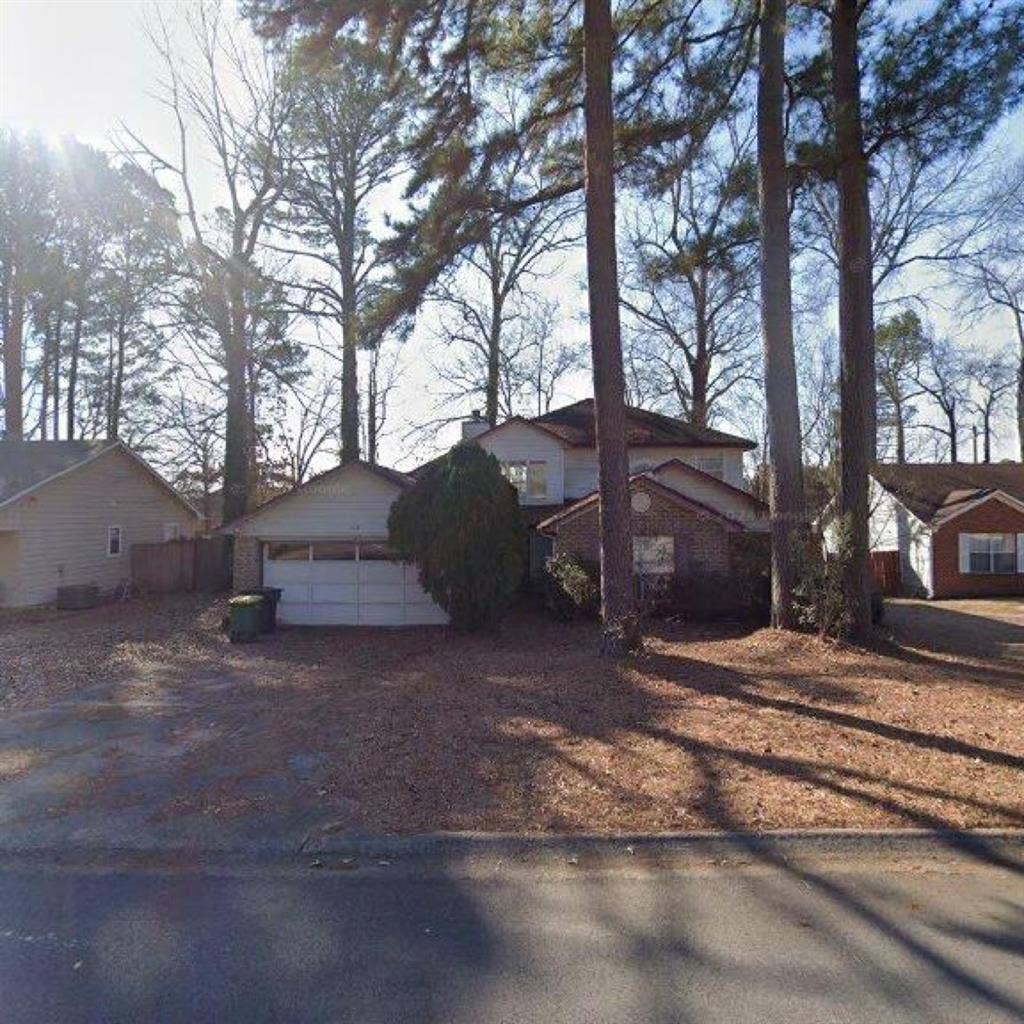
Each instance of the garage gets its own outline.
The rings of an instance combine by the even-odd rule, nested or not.
[[[384,542],[371,540],[320,539],[309,541],[269,541],[263,543],[263,579],[265,586],[280,587],[282,594],[277,618],[284,624],[396,626],[447,623],[447,616],[420,586],[416,567],[398,561]]]

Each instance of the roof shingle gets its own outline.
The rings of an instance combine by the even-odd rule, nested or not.
[[[94,456],[111,445],[110,441],[46,441],[0,440],[0,504]]]
[[[882,463],[876,465],[873,474],[878,483],[923,522],[929,523],[938,516],[995,491],[999,491],[1024,502],[1024,464],[1007,462],[989,464],[965,463],[900,464]]]

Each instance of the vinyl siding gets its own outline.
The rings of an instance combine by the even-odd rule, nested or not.
[[[931,533],[928,527],[908,511],[904,505],[872,479],[870,488],[869,546],[872,551],[897,550],[900,556],[902,590],[906,593],[932,595],[932,578],[931,561],[932,556]]]
[[[6,510],[4,526],[11,524],[19,529],[20,558],[14,586],[4,600],[7,604],[23,606],[55,601],[58,585],[95,584],[107,592],[130,577],[130,545],[164,540],[164,523],[178,523],[180,536],[193,536],[198,520],[123,451],[113,450],[38,489]],[[119,556],[107,556],[108,527],[114,525],[122,527],[122,550]]]
[[[735,487],[746,489],[743,473],[743,452],[726,448],[700,448],[678,446],[631,448],[628,454],[631,473],[640,472],[654,467],[672,459],[678,459],[691,465],[697,465],[698,459],[719,456],[723,457],[724,477],[725,481]],[[565,454],[565,497],[570,498],[583,497],[596,491],[598,486],[598,470],[596,449],[568,449]]]
[[[484,449],[494,455],[500,462],[521,461],[542,461],[547,463],[547,496],[523,501],[522,504],[560,504],[567,495],[564,484],[566,473],[566,449],[550,435],[543,430],[513,421],[501,427],[481,438],[479,442]]]
[[[714,481],[701,479],[681,468],[670,466],[655,474],[655,478],[688,498],[710,507],[742,523],[746,528],[756,532],[768,532],[770,523],[767,514],[759,513],[757,508],[751,505],[749,500]]]
[[[257,537],[263,540],[305,540],[319,538],[386,538],[388,533],[387,521],[391,506],[400,491],[399,486],[383,479],[371,471],[359,466],[351,466],[342,468],[289,497],[271,503],[262,511],[258,511],[230,531],[241,536]]]

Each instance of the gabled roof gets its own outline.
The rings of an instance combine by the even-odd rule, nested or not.
[[[707,473],[677,458],[672,458],[654,467],[646,472],[654,475],[665,469],[677,468],[709,484],[720,488],[745,501],[757,512],[763,514],[768,514],[770,506],[750,492],[737,487],[717,477]]]
[[[415,482],[414,478],[410,475],[391,468],[369,463],[362,460],[353,460],[333,467],[307,480],[298,486],[273,497],[246,513],[220,526],[216,533],[231,533],[236,526],[264,512],[269,508],[321,485],[325,480],[353,468],[361,468],[402,489],[409,487]]]
[[[91,458],[112,445],[106,441],[43,441],[1,440],[0,445],[0,505]]]
[[[631,406],[626,406],[626,438],[628,447],[652,447],[675,446],[702,447],[732,447],[747,450],[755,448],[756,443],[740,436],[689,424],[679,419]],[[565,443],[575,447],[595,447],[594,399],[590,398],[556,409],[528,421],[561,438]]]
[[[639,484],[652,490],[675,504],[685,508],[693,509],[722,521],[731,529],[746,530],[743,523],[733,517],[698,500],[683,494],[653,477],[650,470],[632,475],[629,479],[630,490]],[[594,491],[538,523],[536,528],[541,532],[555,531],[562,522],[595,505],[599,500],[599,492]]]
[[[69,441],[6,440],[0,440],[0,507],[13,503],[44,486],[55,479],[76,471],[108,452],[119,451],[141,468],[152,480],[192,514],[198,517],[198,512],[146,461],[120,441],[73,440]]]
[[[991,464],[963,463],[900,464],[878,463],[871,472],[879,484],[919,519],[926,523],[950,518],[979,500],[1000,492],[1017,501],[1024,501],[1024,464],[1017,461]]]

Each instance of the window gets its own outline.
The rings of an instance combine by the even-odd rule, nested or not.
[[[165,523],[163,526],[163,539],[165,542],[172,541],[180,540],[180,527],[178,523]]]
[[[266,555],[268,560],[275,561],[308,561],[310,557],[310,545],[305,543],[284,542],[286,543],[271,543],[266,546]]]
[[[669,575],[674,573],[674,538],[670,536],[639,536],[633,538],[633,557],[634,571],[640,576],[659,575]]]
[[[1016,551],[1014,534],[960,534],[960,570],[964,573],[989,574],[1007,574],[1016,572]]]
[[[695,461],[696,468],[709,475],[724,481],[725,473],[724,457],[721,454],[716,456],[706,456],[698,457]]]
[[[123,549],[123,532],[121,526],[108,526],[107,555],[112,557],[121,556]]]
[[[519,493],[521,499],[543,499],[547,497],[547,463],[543,461],[529,461],[524,460],[503,462],[501,468],[504,475]]]

